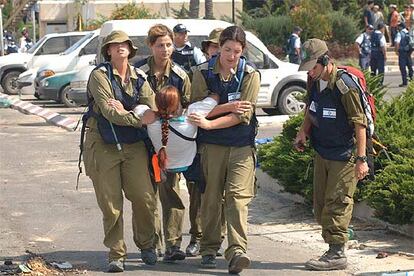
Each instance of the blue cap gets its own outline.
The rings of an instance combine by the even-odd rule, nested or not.
[[[174,26],[173,31],[175,33],[180,33],[189,32],[189,30],[187,30],[186,26],[182,24],[176,24],[178,25]]]

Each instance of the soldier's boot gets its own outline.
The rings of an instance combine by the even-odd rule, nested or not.
[[[305,265],[306,269],[311,270],[323,271],[336,270],[341,270],[347,268],[347,259],[344,252],[344,244],[329,244],[329,250],[322,255],[318,260],[312,259],[308,261]]]

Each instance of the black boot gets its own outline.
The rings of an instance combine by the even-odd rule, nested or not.
[[[318,260],[313,259],[308,261],[305,265],[306,269],[313,270],[323,271],[334,270],[341,270],[346,268],[347,264],[347,259],[344,252],[344,244],[329,244],[329,250],[322,255]]]

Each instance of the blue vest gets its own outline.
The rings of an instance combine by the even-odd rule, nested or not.
[[[169,76],[167,81],[167,85],[171,85],[177,88],[181,96],[180,98],[183,99],[183,93],[184,79],[179,73],[180,69],[182,71],[181,75],[186,74],[181,67],[173,63],[172,64]],[[148,58],[135,62],[134,66],[144,71],[147,75],[147,80],[151,87],[155,93],[158,93],[157,88],[157,80],[155,76],[151,76],[150,73],[150,68],[148,62]],[[187,103],[180,102],[185,108],[188,103]]]
[[[399,50],[397,51],[402,52],[408,52],[410,50],[409,41],[409,34],[403,31],[400,31],[401,40],[400,41]]]
[[[146,139],[147,135],[145,129],[137,128],[130,126],[122,126],[111,123],[101,114],[98,114],[92,110],[94,101],[93,98],[88,98],[88,110],[84,115],[84,124],[88,118],[93,117],[97,119],[98,129],[105,143],[112,144],[117,144],[117,139],[119,143],[131,144]],[[128,95],[118,83],[113,75],[112,65],[108,62],[104,62],[97,66],[94,70],[98,70],[104,67],[112,88],[115,99],[119,101],[123,104],[125,110],[131,111],[138,105],[139,97],[139,92],[146,79],[139,75],[138,74],[137,84],[133,88],[133,96]]]
[[[228,128],[209,130],[199,128],[197,140],[200,143],[214,144],[226,146],[240,147],[247,146],[254,146],[255,138],[257,131],[257,121],[256,116],[254,113],[248,125],[240,124]],[[214,74],[213,69],[218,57],[219,56],[215,56],[208,61],[208,70],[200,70],[210,91],[215,94],[218,94],[220,98],[218,104],[224,104],[229,102],[229,96],[235,100],[240,99],[240,90],[241,84],[238,83],[243,81],[243,76],[246,72],[245,70],[246,62],[245,58],[241,56],[238,66],[236,74],[238,80],[233,76],[232,81],[226,82],[221,81],[219,74]],[[228,114],[223,114],[219,117],[227,115]],[[217,118],[209,118],[213,120]]]
[[[191,67],[196,65],[196,62],[194,58],[194,47],[187,45],[186,45],[179,51],[175,49],[173,52],[171,57],[174,62],[182,67],[186,72],[190,72],[191,68]]]
[[[336,85],[332,90],[327,87],[322,92],[318,92],[317,81],[311,86],[309,113],[312,122],[311,135],[310,139],[313,147],[323,158],[328,160],[345,161],[350,159],[354,145],[354,127],[348,119],[344,107],[341,102],[341,98],[342,94]],[[349,75],[342,73],[341,78],[349,88],[358,88]]]
[[[374,52],[379,52],[381,47],[380,44],[381,40],[383,36],[383,34],[376,31],[374,31],[371,36],[371,51]]]
[[[363,33],[363,41],[362,41],[360,46],[361,50],[361,53],[364,55],[369,55],[371,52],[371,40],[367,33]]]
[[[295,46],[296,39],[297,39],[299,38],[292,34],[291,35],[289,38],[288,45],[288,54],[291,55],[296,55]]]

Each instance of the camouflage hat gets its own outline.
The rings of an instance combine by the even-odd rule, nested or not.
[[[308,40],[304,43],[302,47],[303,59],[299,67],[299,71],[308,71],[310,70],[316,65],[318,58],[322,56],[328,52],[328,48],[325,42],[319,39],[314,38]]]
[[[219,44],[219,39],[221,34],[224,29],[222,28],[214,28],[210,33],[207,40],[205,40],[201,42],[202,50],[204,53],[210,43],[214,43]]]
[[[134,46],[132,41],[125,32],[121,31],[112,31],[109,35],[104,38],[102,47],[101,48],[101,53],[105,59],[105,60],[109,61],[111,59],[110,58],[107,52],[108,46],[112,43],[117,43],[128,42],[128,43],[130,47],[130,53],[128,57],[129,59],[135,56],[137,49],[138,48]]]

